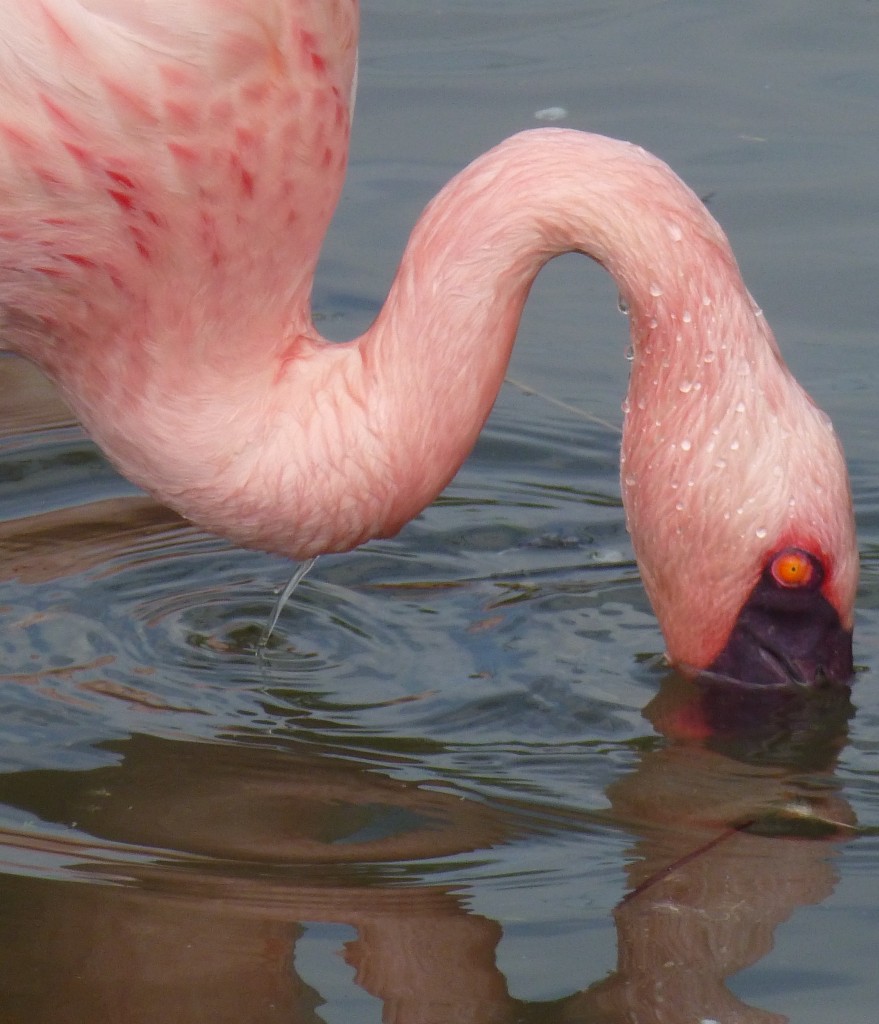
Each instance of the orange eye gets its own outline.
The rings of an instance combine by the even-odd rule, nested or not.
[[[776,555],[771,564],[771,572],[777,583],[786,588],[799,588],[808,586],[813,580],[815,575],[815,566],[813,560],[806,552],[796,549],[788,549]]]

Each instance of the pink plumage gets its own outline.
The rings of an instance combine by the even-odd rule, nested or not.
[[[711,666],[729,640],[740,612],[779,549],[803,549],[820,562],[821,596],[850,632],[858,563],[843,455],[830,425],[786,370],[768,327],[745,288],[724,234],[693,193],[659,160],[626,142],[551,128],[517,135],[476,160],[441,191],[416,225],[384,308],[369,331],[348,345],[327,345],[310,322],[310,288],[320,246],[343,184],[356,73],[357,4],[349,0],[21,0],[0,10],[0,322],[4,346],[36,362],[55,380],[85,426],[124,474],[188,518],[239,543],[300,557],[345,549],[396,531],[440,492],[469,453],[498,393],[531,281],[548,259],[567,251],[585,252],[611,272],[630,310],[634,358],[625,425],[622,479],[628,521],[643,578],[674,660],[696,667]]]

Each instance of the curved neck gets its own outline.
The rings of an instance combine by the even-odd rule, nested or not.
[[[534,278],[547,260],[564,253],[581,251],[609,270],[629,311],[639,368],[662,367],[670,396],[702,360],[702,337],[694,336],[686,353],[667,359],[673,323],[709,296],[714,310],[722,307],[727,318],[755,321],[753,306],[724,235],[694,194],[662,162],[633,145],[572,131],[545,129],[516,135],[477,160],[449,183],[429,205],[412,234],[384,309],[359,344],[364,361],[379,370],[382,382],[372,397],[382,407],[390,459],[399,454],[399,474],[406,475],[408,507],[399,511],[401,521],[418,510],[442,489],[473,445],[501,386],[525,301]],[[767,331],[745,332],[757,348],[766,346]]]
[[[566,252],[584,252],[610,271],[629,310],[634,351],[622,455],[623,500],[639,566],[674,661],[705,666],[718,653],[773,544],[792,543],[837,554],[825,588],[844,620],[851,615],[857,568],[845,466],[831,428],[784,367],[766,323],[745,289],[726,238],[695,195],[660,160],[629,144],[572,131],[545,129],[516,135],[481,157],[452,180],[428,207],[412,234],[385,306],[364,337],[344,345],[326,343],[310,326],[303,303],[291,312],[290,294],[262,316],[224,362],[191,371],[186,395],[154,381],[150,393],[165,407],[151,439],[117,414],[112,438],[84,419],[130,477],[195,521],[238,542],[301,558],[351,548],[372,537],[391,535],[436,497],[466,458],[499,392],[530,283],[547,260]],[[229,365],[235,351],[248,353],[238,366]]]
[[[568,130],[523,132],[476,160],[441,191],[414,229],[386,305],[370,330],[347,350],[348,373],[338,378],[357,409],[357,429],[340,429],[355,478],[344,493],[369,496],[357,522],[368,523],[370,535],[391,534],[440,493],[469,452],[501,387],[525,299],[536,274],[549,259],[566,252],[584,252],[609,270],[630,313],[634,353],[624,434],[622,483],[627,519],[647,592],[659,616],[672,660],[704,667],[718,653],[771,548],[781,543],[799,543],[814,550],[840,553],[827,591],[844,619],[851,614],[857,570],[846,469],[831,426],[784,367],[770,330],[742,281],[726,236],[695,195],[662,161],[629,144]]]

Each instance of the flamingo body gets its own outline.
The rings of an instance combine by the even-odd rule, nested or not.
[[[629,309],[634,353],[622,449],[622,492],[639,566],[673,660],[701,669],[717,662],[775,552],[801,548],[820,564],[820,598],[849,639],[858,562],[844,459],[830,423],[793,379],[742,280],[726,238],[695,195],[662,162],[633,145],[572,131],[546,128],[512,137],[472,163],[439,193],[415,227],[384,308],[366,335],[346,345],[328,345],[310,322],[310,289],[319,249],[344,179],[356,67],[357,5],[351,0],[22,0],[0,11],[0,309],[3,345],[36,362],[56,381],[85,426],[124,474],[187,517],[237,542],[301,558],[393,534],[441,491],[469,452],[500,388],[530,283],[547,260],[565,251],[585,252],[611,272]]]

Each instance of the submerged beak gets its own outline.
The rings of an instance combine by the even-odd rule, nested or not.
[[[773,557],[744,604],[725,647],[708,668],[709,672],[754,685],[813,687],[824,685],[848,685],[853,674],[852,631],[842,625],[837,611],[822,592],[823,568],[816,556],[798,549],[788,549]],[[794,558],[806,569],[793,581],[778,569],[779,563]]]

